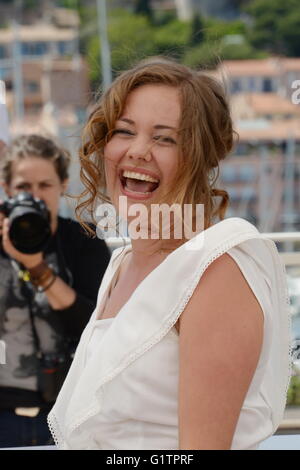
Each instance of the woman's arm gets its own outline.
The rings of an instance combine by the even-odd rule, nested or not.
[[[257,366],[262,346],[264,317],[260,305],[236,263],[228,254],[224,254],[212,263],[205,271],[187,306],[180,319],[180,367],[179,390],[179,437],[180,449],[230,449],[241,408]]]

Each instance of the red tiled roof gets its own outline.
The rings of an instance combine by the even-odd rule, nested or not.
[[[278,67],[279,67],[277,59],[269,59],[251,60],[237,60],[223,61],[221,67],[225,73],[229,75],[240,76],[276,76],[279,72]]]
[[[276,76],[280,75],[286,71],[300,71],[300,58],[287,58],[272,57],[264,59],[236,60],[224,60],[214,73],[219,76],[223,74],[226,76],[233,76],[237,77],[248,76]]]
[[[300,58],[285,58],[284,61],[284,68],[288,71],[300,71]]]
[[[237,107],[240,109],[244,103],[248,109],[252,109],[254,113],[259,114],[283,114],[300,115],[300,106],[292,103],[292,102],[289,98],[285,98],[275,93],[241,93],[236,95],[232,95],[230,99],[231,104],[232,108]]]
[[[240,141],[262,140],[280,141],[289,139],[289,137],[293,137],[298,141],[300,141],[300,121],[295,119],[296,120],[278,120],[274,121],[258,120],[252,122],[250,121],[240,121],[235,123],[235,130],[238,132]]]
[[[35,41],[56,41],[73,40],[76,35],[76,30],[71,28],[58,28],[52,25],[48,24],[35,24],[37,25],[24,26],[20,26],[18,32],[20,40],[28,42]],[[12,28],[7,28],[3,29],[0,29],[0,44],[6,43],[10,43],[13,41],[15,33]]]

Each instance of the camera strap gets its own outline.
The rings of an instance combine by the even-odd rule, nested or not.
[[[22,283],[22,292],[27,299],[28,301],[29,316],[32,330],[34,343],[36,351],[36,354],[39,359],[42,357],[42,352],[41,350],[39,337],[37,331],[34,320],[33,303],[33,292],[29,289],[28,285],[24,280]]]
[[[39,336],[35,325],[34,298],[34,291],[30,287],[29,283],[30,279],[27,275],[27,270],[22,269],[21,265],[13,259],[11,259],[11,263],[14,270],[17,274],[21,285],[21,291],[24,296],[28,302],[29,315],[33,338],[36,355],[38,359],[42,358],[43,353],[41,347]],[[73,282],[73,277],[71,272],[68,268],[66,264],[61,243],[60,237],[58,231],[54,234],[55,251],[57,254],[57,261],[58,265],[57,268],[60,276],[68,285],[72,286]]]
[[[33,340],[37,358],[41,358],[42,354],[39,337],[37,331],[34,320],[33,294],[33,292],[30,288],[28,284],[29,279],[24,278],[24,271],[22,271],[19,265],[15,260],[11,260],[11,263],[14,269],[18,274],[21,286],[21,290],[22,294],[28,302],[29,317],[33,336]]]

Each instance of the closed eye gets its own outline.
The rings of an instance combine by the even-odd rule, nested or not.
[[[152,138],[158,142],[158,143],[167,144],[176,144],[176,142],[173,138],[168,136],[164,136],[160,135],[161,136],[155,136]]]
[[[115,134],[131,135],[135,135],[132,132],[126,129],[114,129],[112,132],[112,136],[117,135]]]
[[[153,139],[158,143],[163,145],[165,144],[166,145],[171,144],[175,145],[178,143],[172,137],[163,135],[158,135],[153,137]],[[129,136],[133,136],[135,135],[134,132],[130,131],[131,130],[120,128],[119,130],[118,128],[113,130],[111,135],[113,136],[118,134],[120,135]]]

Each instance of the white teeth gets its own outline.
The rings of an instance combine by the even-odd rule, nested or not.
[[[123,177],[136,179],[146,181],[157,183],[160,181],[153,178],[148,175],[143,174],[135,172],[128,171],[124,171],[123,173]]]

